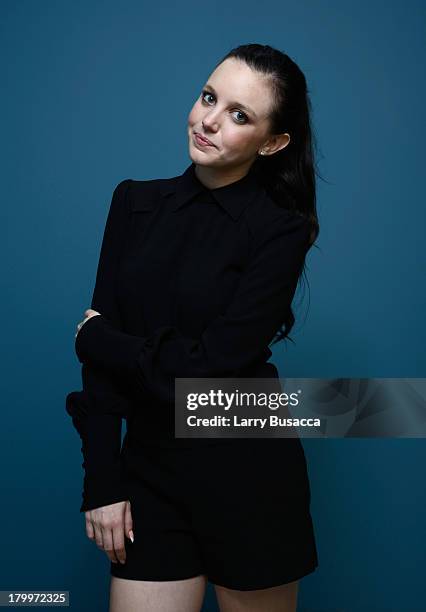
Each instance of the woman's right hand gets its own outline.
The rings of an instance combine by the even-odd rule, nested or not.
[[[132,518],[131,514],[130,501],[122,501],[116,503],[90,510],[85,512],[86,530],[87,537],[96,542],[97,546],[106,553],[110,560],[114,563],[120,562],[124,564],[126,560],[125,542],[124,538],[127,537],[133,542],[134,539]]]

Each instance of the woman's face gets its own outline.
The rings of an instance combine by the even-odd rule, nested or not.
[[[193,162],[199,165],[214,168],[229,168],[248,170],[260,150],[270,148],[274,151],[285,146],[286,142],[281,139],[280,143],[276,143],[274,138],[270,139],[268,115],[272,104],[272,96],[269,83],[265,77],[254,71],[244,62],[229,57],[218,66],[210,76],[188,117],[189,154]],[[204,146],[196,141],[195,132],[199,133],[213,143],[214,146]]]

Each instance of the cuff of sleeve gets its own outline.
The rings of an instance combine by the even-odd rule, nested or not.
[[[96,508],[127,499],[122,468],[121,434],[122,424],[121,417],[107,414],[99,415],[86,414],[84,418],[84,429],[82,439],[83,467],[85,471],[82,497],[83,501],[80,512]]]
[[[140,337],[127,334],[118,330],[102,315],[97,315],[90,318],[80,329],[75,340],[75,351],[81,364],[86,361],[102,368],[113,370],[117,374],[121,373],[128,374],[132,373],[137,369],[138,357],[144,346],[145,342],[145,338]]]
[[[67,396],[67,411],[71,416],[82,441],[83,468],[84,468],[83,502],[80,508],[80,512],[89,510],[128,499],[122,462],[121,437],[121,431],[122,425],[121,416],[116,414],[93,414],[90,410],[89,402],[83,401],[77,391]],[[79,394],[84,397],[84,392]]]

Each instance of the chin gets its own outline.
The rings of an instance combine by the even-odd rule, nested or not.
[[[201,151],[200,151],[195,147],[191,143],[189,147],[189,155],[192,160],[197,163],[201,163],[206,161],[206,155]]]
[[[189,156],[192,162],[197,165],[200,166],[202,166],[211,165],[207,163],[205,159],[202,159],[202,156],[195,154],[190,151],[189,154]]]

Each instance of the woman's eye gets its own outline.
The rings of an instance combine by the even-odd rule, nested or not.
[[[203,90],[201,96],[203,99],[204,101],[206,96],[210,96],[214,98],[213,94],[210,93],[210,92]]]
[[[243,113],[240,111],[235,111],[235,113],[239,113],[237,114],[242,115],[244,122],[248,121],[247,120],[247,116]],[[238,123],[242,123],[243,122],[238,119],[237,118]]]

